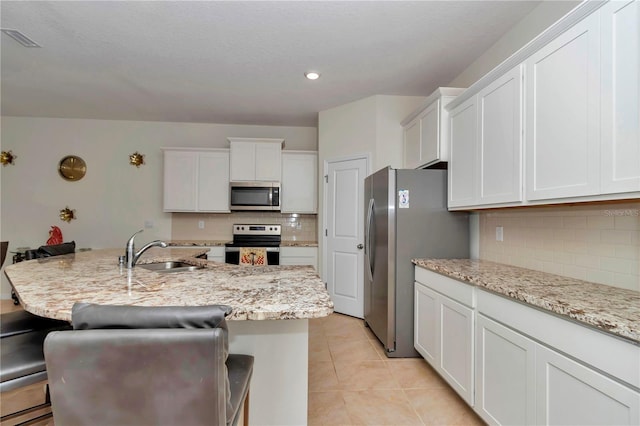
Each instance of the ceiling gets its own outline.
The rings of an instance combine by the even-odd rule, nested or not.
[[[447,84],[536,6],[540,1],[227,1],[1,1],[0,22],[2,29],[17,29],[42,46],[26,49],[3,33],[1,37],[1,113],[7,116],[19,116],[299,126],[317,126],[317,112],[373,95],[428,95],[436,88]],[[315,69],[322,74],[319,80],[307,81],[303,73]]]

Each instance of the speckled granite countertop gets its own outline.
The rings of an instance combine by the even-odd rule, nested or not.
[[[189,248],[152,248],[143,254],[137,264],[180,260],[195,265],[201,265],[206,268],[190,272],[156,272],[137,267],[130,271],[119,266],[117,260],[123,253],[122,249],[95,250],[56,257],[26,261],[5,267],[5,273],[11,282],[26,310],[38,315],[70,321],[72,304],[80,301],[104,304],[150,306],[174,306],[220,304],[229,305],[234,309],[228,320],[272,320],[315,318],[327,316],[333,312],[333,304],[323,283],[311,266],[282,266],[246,267],[226,264],[194,258],[208,250]]]
[[[167,243],[171,247],[208,247],[223,246],[227,243],[231,241],[230,239],[228,240],[173,240]]]
[[[465,259],[412,259],[413,264],[455,279],[534,306],[572,319],[633,341],[640,345],[640,292],[580,280],[518,267],[486,261]]]
[[[227,240],[173,240],[167,244],[172,247],[201,247],[224,246],[226,243],[231,241],[231,239]],[[305,241],[281,240],[281,246],[286,247],[318,247],[318,241]]]
[[[281,240],[281,246],[286,247],[318,247],[318,242],[316,241],[287,241],[283,240],[282,242]]]

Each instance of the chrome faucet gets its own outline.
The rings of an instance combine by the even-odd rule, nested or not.
[[[140,230],[132,235],[128,241],[126,245],[125,257],[125,261],[127,269],[132,269],[135,265],[142,254],[147,250],[152,247],[158,246],[163,248],[167,248],[167,244],[163,241],[157,240],[150,242],[145,245],[137,252],[135,252],[135,248],[134,241],[135,236],[144,230]]]

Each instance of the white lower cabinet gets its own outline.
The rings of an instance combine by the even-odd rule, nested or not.
[[[536,345],[536,423],[554,425],[640,425],[640,416],[638,411],[640,406],[640,394],[573,360],[541,345]]]
[[[280,265],[312,265],[317,272],[317,247],[292,247],[280,246]]]
[[[474,312],[472,308],[462,304],[474,299],[465,297],[458,301],[449,296],[456,297],[456,290],[468,290],[470,295],[474,289],[469,285],[459,284],[468,288],[458,288],[448,293],[446,286],[442,286],[442,279],[448,279],[428,271],[416,269],[416,274],[414,306],[415,317],[414,330],[414,345],[416,349],[447,382],[469,405],[473,406],[474,402],[473,381],[473,342]],[[446,295],[436,290],[447,291]]]
[[[214,246],[216,247],[211,247],[209,252],[207,254],[207,259],[210,260],[222,263],[226,262],[225,261],[225,247],[223,246]]]
[[[476,318],[476,358],[475,362],[476,382],[476,401],[475,410],[488,424],[517,425],[535,425],[535,342],[480,314]]]
[[[568,321],[546,312],[416,266],[415,270],[414,329],[415,348],[458,394],[490,425],[640,425],[640,347],[592,328]]]

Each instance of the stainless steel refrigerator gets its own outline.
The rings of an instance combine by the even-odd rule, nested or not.
[[[418,357],[413,344],[414,294],[414,266],[411,262],[411,258],[467,258],[469,254],[469,215],[464,212],[447,212],[447,171],[434,169],[402,170],[387,167],[365,178],[365,226],[364,317],[365,323],[383,344],[388,357]]]

